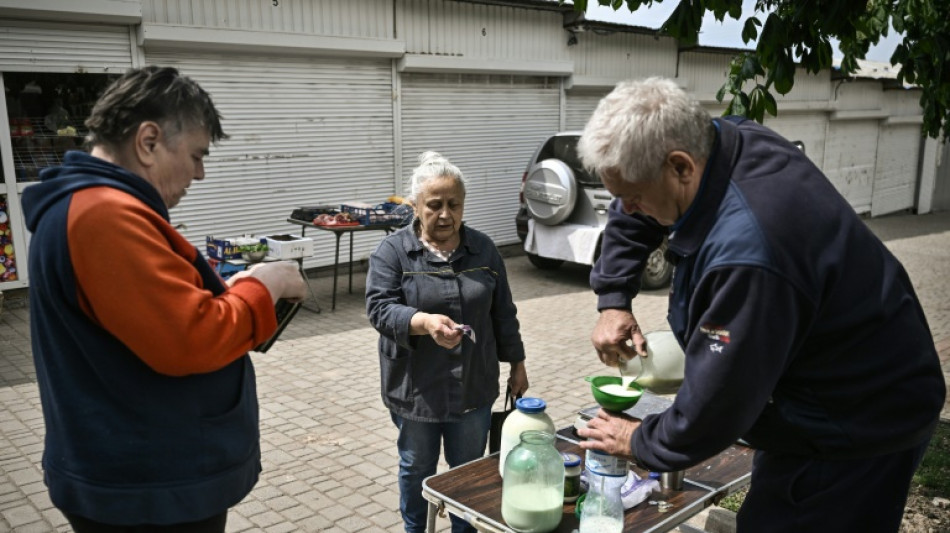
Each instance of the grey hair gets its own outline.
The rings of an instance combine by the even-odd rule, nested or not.
[[[587,170],[599,176],[608,170],[618,170],[623,180],[636,183],[659,179],[664,162],[671,151],[682,150],[697,159],[708,159],[714,135],[714,128],[710,114],[673,81],[665,78],[653,77],[641,80],[621,82],[601,100],[585,127],[577,147],[580,159]]]
[[[425,183],[434,178],[445,177],[453,178],[461,187],[464,195],[466,191],[466,181],[460,169],[439,153],[432,151],[427,151],[419,155],[419,164],[414,170],[410,178],[409,188],[407,199],[414,204]]]

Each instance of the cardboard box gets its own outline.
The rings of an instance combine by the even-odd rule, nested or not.
[[[289,234],[283,235],[274,235],[266,237],[268,247],[267,256],[279,259],[296,259],[313,255],[313,239]]]
[[[218,239],[213,236],[206,236],[206,252],[208,257],[212,259],[224,260],[241,258],[241,253],[237,246],[230,240],[226,239]]]

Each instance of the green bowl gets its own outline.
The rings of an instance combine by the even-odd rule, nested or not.
[[[643,391],[641,386],[635,382],[630,385],[630,389],[638,393],[634,396],[621,396],[608,393],[601,390],[602,386],[614,384],[618,385],[622,384],[622,378],[618,376],[597,376],[584,378],[586,381],[590,382],[592,395],[598,404],[603,408],[612,411],[620,412],[632,407],[638,402],[642,395]]]

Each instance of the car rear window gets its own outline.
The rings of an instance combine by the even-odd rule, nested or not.
[[[541,150],[538,157],[538,161],[553,158],[561,160],[572,169],[578,182],[584,186],[594,186],[598,187],[602,186],[601,182],[597,176],[591,174],[585,170],[577,154],[576,147],[579,136],[555,136],[550,139]]]

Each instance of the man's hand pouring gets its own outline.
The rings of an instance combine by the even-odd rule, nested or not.
[[[578,435],[586,439],[580,442],[581,448],[598,450],[613,456],[621,457],[633,461],[632,444],[632,436],[635,430],[640,426],[640,422],[627,415],[613,413],[600,408],[596,417],[588,421],[586,428],[577,429]]]
[[[627,310],[619,309],[603,309],[593,332],[591,339],[601,361],[608,366],[616,367],[638,355],[645,357],[647,355],[645,339],[632,312]]]

